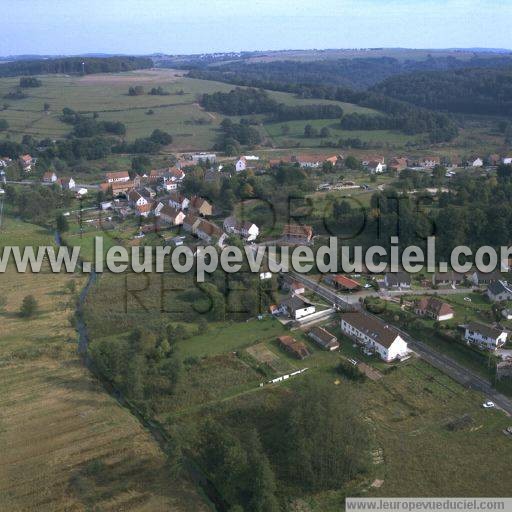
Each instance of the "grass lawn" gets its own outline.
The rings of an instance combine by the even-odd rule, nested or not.
[[[267,318],[263,320],[252,320],[242,323],[216,323],[210,324],[207,332],[203,334],[194,336],[178,343],[180,351],[184,357],[199,357],[216,355],[238,350],[254,344],[259,341],[264,341],[281,335],[285,333],[285,328],[276,320],[271,318]]]

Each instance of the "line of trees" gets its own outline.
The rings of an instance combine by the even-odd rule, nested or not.
[[[73,57],[31,60],[19,60],[5,63],[0,66],[0,77],[19,76],[45,74],[66,74],[83,73],[87,74],[102,73],[114,73],[139,69],[144,69],[152,67],[153,63],[151,59],[144,57],[119,56],[115,57]]]
[[[264,114],[268,114],[268,120],[274,122],[306,119],[335,119],[340,118],[343,114],[342,108],[338,105],[321,104],[295,105],[286,105],[275,100],[270,97],[267,91],[262,89],[250,88],[235,88],[228,93],[218,92],[210,94],[203,94],[200,99],[200,103],[202,107],[209,111],[219,112],[225,115],[243,115]]]

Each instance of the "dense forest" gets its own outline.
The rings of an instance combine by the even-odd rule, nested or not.
[[[421,72],[396,76],[388,79],[372,88],[376,92],[434,110],[441,110],[471,114],[498,115],[512,116],[512,67],[505,69],[488,69],[478,68],[446,71],[440,72]]]
[[[268,88],[267,83],[316,85],[317,84],[346,87],[356,89],[364,89],[372,86],[392,76],[420,71],[452,70],[472,67],[487,68],[495,68],[508,67],[512,66],[512,58],[507,56],[486,57],[474,57],[468,60],[458,59],[454,57],[433,57],[423,60],[409,60],[403,61],[388,57],[376,58],[363,58],[310,61],[306,62],[296,61],[282,61],[255,63],[248,64],[242,61],[228,63],[213,67],[199,66],[195,63],[191,63],[190,76],[212,80],[225,81],[242,85],[250,85],[263,88]]]
[[[0,77],[46,74],[64,74],[83,73],[87,74],[102,73],[112,73],[140,69],[144,69],[152,67],[153,63],[150,58],[142,57],[119,56],[119,57],[96,58],[86,57],[72,57],[38,60],[22,60],[0,64]]]

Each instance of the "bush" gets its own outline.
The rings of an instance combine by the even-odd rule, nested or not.
[[[28,318],[33,317],[36,313],[38,308],[38,304],[36,300],[33,295],[27,295],[23,300],[20,310],[20,315],[24,318]]]
[[[341,361],[337,367],[337,372],[341,375],[351,380],[361,382],[366,380],[366,375],[361,372],[357,366],[349,362],[345,361]]]

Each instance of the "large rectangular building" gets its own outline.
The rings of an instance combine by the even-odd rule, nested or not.
[[[382,360],[389,362],[399,359],[407,355],[409,351],[406,341],[404,341],[397,330],[392,326],[377,318],[361,312],[350,312],[342,315],[341,324],[341,331],[355,340],[369,350],[379,355]]]

